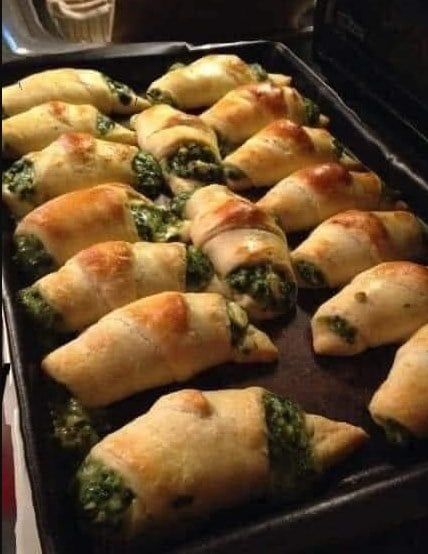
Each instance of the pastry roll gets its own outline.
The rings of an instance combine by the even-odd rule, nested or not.
[[[312,319],[313,346],[316,354],[337,355],[352,355],[360,353],[369,348],[392,343],[401,343],[408,339],[415,331],[428,322],[428,267],[409,262],[398,261],[382,263],[358,275],[344,289],[320,306]]]
[[[112,241],[94,245],[80,252],[70,259],[57,271],[43,277],[31,286],[20,292],[20,300],[29,315],[40,325],[57,332],[79,331],[95,322],[111,311],[138,299],[165,291],[203,290],[213,278],[212,266],[208,259],[199,249],[179,243],[160,243]]]
[[[223,282],[222,293],[233,299],[248,311],[252,318],[267,318],[291,312],[295,304],[297,291],[285,235],[272,218],[250,201],[238,196],[222,185],[211,185],[195,191],[186,203],[185,216],[191,220],[190,236],[194,245],[202,250],[210,259],[218,276]]]
[[[246,502],[267,498],[289,502],[305,494],[323,473],[355,452],[369,438],[361,428],[316,415],[306,414],[294,403],[259,387],[237,390],[202,391],[187,389],[163,396],[143,415],[106,437],[94,446],[78,471],[76,482],[76,499],[79,510],[93,529],[129,538],[140,534],[147,535],[154,531],[169,533],[222,509],[236,507]]]
[[[146,100],[136,95],[134,91],[127,86],[97,71],[85,69],[61,68],[39,72],[22,79],[16,83],[2,88],[2,110],[3,118],[12,116],[24,112],[33,107],[51,101],[60,101],[72,104],[91,104],[100,111],[107,114],[128,114],[137,113],[149,106]]]
[[[68,133],[63,135],[43,150],[28,154],[17,161],[2,175],[3,199],[14,214],[18,216],[24,215],[39,205],[51,199],[71,191],[91,187],[103,183],[116,181],[132,185],[140,191],[151,197],[156,197],[162,189],[163,179],[161,168],[152,155],[133,146],[99,140],[88,134],[78,133]]]
[[[79,132],[88,133],[99,139],[127,144],[136,145],[136,133],[117,123],[90,105],[75,105],[57,101],[51,101],[11,117],[3,121],[2,138],[2,152],[5,157],[14,159],[35,151],[41,150],[65,133],[72,132]]]
[[[300,286],[307,287],[338,287],[346,284],[359,273],[382,262],[398,260],[428,261],[428,234],[425,226],[416,216],[406,211],[376,212],[367,212],[351,210],[336,215],[323,222],[291,254],[292,263]]]
[[[206,184],[223,180],[223,170],[216,136],[213,130],[197,116],[184,113],[168,105],[164,104],[152,107],[133,118],[132,123],[137,133],[138,144],[143,150],[152,154],[161,164],[166,179],[170,188],[174,194],[191,191],[198,187]]]
[[[296,89],[285,86],[279,86],[267,81],[242,86],[230,91],[200,116],[203,121],[216,131],[224,155],[230,152],[264,127],[276,119],[286,118],[300,125],[316,126],[322,123],[326,123],[326,118],[320,115],[319,109],[315,103],[308,99],[301,96]]]
[[[369,406],[369,410],[376,423],[383,427],[389,439],[399,444],[404,444],[413,437],[420,439],[428,439],[428,324],[421,328],[397,351],[391,371],[374,395]]]
[[[221,54],[217,55],[208,55],[201,58],[188,65],[176,64],[164,75],[152,83],[149,87],[146,94],[149,101],[155,103],[166,103],[185,110],[211,106],[227,93],[238,86],[268,80],[283,85],[289,84],[292,80],[286,76],[274,74],[269,74],[258,64],[247,64],[236,55]]]
[[[282,228],[287,232],[304,231],[315,227],[323,221],[340,212],[351,209],[365,210],[374,210],[393,209],[396,204],[391,194],[376,174],[372,172],[352,172],[337,163],[331,162],[310,167],[299,170],[282,180],[269,190],[257,203],[261,208],[275,216],[280,222]]]
[[[164,242],[179,238],[183,240],[187,239],[187,225],[167,210],[157,206],[129,186],[116,183],[111,183],[66,194],[52,200],[32,211],[18,223],[14,236],[17,259],[23,270],[33,276],[40,276],[53,271],[81,250],[97,243],[115,240],[134,243],[143,240],[154,242]]]
[[[248,323],[247,315],[243,309],[216,293],[197,293],[163,292],[137,301],[109,313],[75,339],[49,354],[42,362],[42,369],[56,381],[65,386],[85,407],[101,407],[147,389],[175,382],[182,382],[213,366],[228,362],[271,362],[277,359],[277,349],[266,335]]]
[[[292,173],[305,167],[327,162],[338,162],[360,169],[360,164],[345,154],[343,148],[326,129],[302,127],[286,119],[279,119],[271,123],[249,139],[240,147],[224,159],[224,164],[228,186],[233,190],[242,190],[254,187],[266,187],[274,185]]]

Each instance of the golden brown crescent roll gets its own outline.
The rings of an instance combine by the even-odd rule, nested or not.
[[[70,259],[57,271],[43,277],[31,286],[20,291],[20,300],[29,315],[40,325],[57,332],[65,332],[82,330],[113,310],[141,298],[165,291],[200,291],[207,287],[213,277],[213,270],[209,259],[197,248],[179,243],[161,243],[112,241],[96,244],[80,252]]]
[[[33,107],[53,100],[65,102],[72,104],[88,104],[92,105],[102,112],[108,114],[112,113],[127,114],[137,113],[150,105],[146,100],[136,95],[134,91],[127,86],[97,71],[86,69],[60,68],[36,73],[20,80],[16,83],[2,88],[2,110],[3,118],[12,116],[25,111]]]
[[[164,242],[178,238],[186,241],[188,230],[187,224],[179,220],[165,209],[156,206],[149,200],[127,185],[115,183],[107,184],[62,195],[33,210],[19,222],[14,235],[18,261],[23,269],[34,276],[41,276],[54,270],[80,251],[97,243],[113,240],[125,241],[133,243],[142,240],[154,242]]]
[[[268,80],[283,85],[289,84],[292,80],[286,76],[274,74],[269,74],[258,64],[248,64],[235,55],[220,54],[205,56],[188,65],[176,64],[166,73],[150,85],[146,94],[148,100],[154,103],[163,103],[170,104],[184,110],[211,106],[228,92],[241,85]]]
[[[399,444],[406,443],[409,438],[428,439],[428,324],[421,328],[397,351],[394,362],[389,374],[374,395],[369,406],[369,410],[374,420],[384,428],[389,439]]]
[[[306,493],[327,469],[342,461],[362,446],[368,437],[362,429],[346,423],[304,413],[296,404],[259,387],[253,387],[240,390],[222,390],[206,392],[188,389],[163,396],[146,413],[110,435],[94,446],[77,473],[76,498],[79,510],[93,528],[130,537],[155,531],[170,533],[194,520],[208,517],[216,511],[237,506],[245,502],[267,498],[289,502]]]
[[[319,113],[319,109],[314,102],[302,96],[296,89],[285,86],[279,86],[267,81],[242,86],[230,91],[200,116],[203,121],[217,132],[223,155],[227,154],[274,120],[285,117],[294,122],[301,125],[317,126],[321,123],[326,123],[326,118]]]
[[[372,347],[393,343],[401,343],[408,339],[415,331],[428,322],[428,267],[409,262],[398,261],[382,263],[358,275],[344,289],[320,306],[312,319],[313,346],[316,354],[337,355],[354,355]]]
[[[405,260],[421,262],[428,260],[428,235],[424,224],[413,214],[405,211],[377,212],[367,212],[352,210],[335,215],[322,223],[290,254],[299,285],[306,287],[336,287],[345,285],[359,273],[382,262]]]
[[[17,161],[2,175],[2,189],[3,199],[14,214],[21,216],[47,201],[62,194],[108,182],[121,182],[131,185],[151,197],[156,197],[162,189],[163,179],[161,168],[153,156],[133,146],[100,140],[86,133],[65,133],[41,151],[28,154]]]
[[[109,313],[75,339],[49,354],[42,362],[42,369],[55,380],[66,387],[84,405],[90,407],[104,406],[144,390],[175,382],[182,382],[213,366],[228,362],[271,362],[277,359],[277,349],[266,335],[248,323],[247,315],[243,309],[216,293],[194,293],[164,292],[137,301]]]
[[[72,132],[79,132],[88,133],[97,138],[109,141],[133,145],[137,144],[135,132],[115,122],[107,116],[98,111],[93,105],[75,105],[57,101],[52,101],[32,108],[26,111],[11,117],[3,121],[2,136],[2,152],[5,157],[14,159],[32,152],[41,150],[65,133]]]
[[[376,174],[372,172],[351,172],[339,164],[333,162],[313,166],[299,170],[282,180],[269,190],[257,203],[261,208],[275,216],[280,222],[282,228],[287,232],[301,231],[313,228],[323,221],[337,213],[350,209],[367,210],[374,210],[393,209],[396,204],[388,190]]]
[[[344,153],[343,148],[331,134],[326,129],[302,127],[286,119],[278,119],[265,127],[249,139],[240,147],[224,159],[224,164],[228,186],[234,190],[242,190],[254,187],[266,187],[274,185],[294,172],[305,167],[327,162],[339,162],[347,165],[351,168],[360,168],[360,164]]]
[[[223,170],[221,164],[220,154],[215,133],[200,117],[182,112],[168,105],[164,104],[151,107],[132,119],[132,125],[136,129],[139,146],[145,151],[150,152],[161,164],[166,179],[172,192],[176,194],[193,190],[199,186],[218,181],[223,179]]]
[[[294,308],[297,290],[290,260],[286,237],[273,218],[250,201],[231,192],[225,185],[209,185],[194,192],[187,202],[185,208],[185,217],[191,220],[190,236],[194,245],[202,250],[210,259],[217,274],[223,282],[222,293],[233,299],[246,309],[252,318],[267,318],[290,312]]]

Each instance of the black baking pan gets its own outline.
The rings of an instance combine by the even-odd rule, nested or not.
[[[207,389],[261,385],[300,403],[305,410],[363,426],[371,434],[371,440],[362,451],[335,471],[304,501],[290,506],[277,507],[255,504],[221,514],[177,543],[152,548],[153,552],[198,553],[258,553],[265,549],[272,554],[298,551],[379,530],[404,520],[428,515],[425,492],[428,488],[428,450],[425,444],[399,453],[386,444],[381,433],[371,421],[365,408],[369,399],[390,368],[396,347],[382,347],[351,358],[316,358],[311,349],[309,319],[315,308],[326,298],[321,293],[300,292],[296,315],[288,321],[274,321],[263,325],[280,349],[280,363],[275,367],[219,367],[200,376],[183,386]],[[190,60],[212,52],[236,53],[249,62],[258,62],[271,71],[292,74],[295,87],[319,103],[322,111],[331,118],[331,130],[350,150],[389,184],[402,192],[403,198],[423,219],[428,219],[428,186],[423,177],[406,165],[375,137],[363,123],[364,113],[356,115],[324,81],[282,44],[259,41],[255,42],[194,47],[184,44],[169,44],[146,49],[144,45],[115,46],[80,53],[21,60],[7,64],[3,67],[4,84],[9,84],[30,73],[51,67],[63,66],[90,67],[104,71],[141,91],[173,62]],[[39,367],[40,359],[35,333],[26,323],[15,302],[17,290],[24,284],[12,261],[12,223],[7,216],[3,218],[3,291],[13,370],[17,388],[25,450],[41,543],[45,554],[91,554],[151,551],[143,542],[118,549],[93,541],[79,529],[67,492],[67,466],[50,437],[46,390]],[[178,385],[142,393],[107,409],[113,429],[145,411],[161,394],[178,389]]]

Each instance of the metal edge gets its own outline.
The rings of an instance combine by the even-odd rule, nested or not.
[[[34,55],[27,57],[21,57],[12,59],[3,63],[3,67],[15,67],[24,69],[29,66],[48,66],[51,64],[55,64],[60,60],[62,63],[67,64],[75,62],[79,63],[99,60],[100,56],[104,59],[119,58],[129,58],[145,56],[179,54],[189,51],[190,45],[184,42],[154,42],[152,43],[136,43],[127,45],[97,46],[92,45],[87,49],[79,51],[64,52]]]
[[[26,467],[31,468],[28,472],[31,488],[31,492],[35,513],[37,531],[44,549],[44,554],[57,554],[54,548],[49,535],[45,531],[48,527],[48,517],[42,497],[38,493],[42,481],[39,464],[31,463],[31,460],[38,459],[34,442],[35,438],[31,428],[31,418],[30,409],[25,396],[26,387],[23,376],[25,372],[23,366],[20,354],[16,330],[18,327],[13,308],[13,302],[11,293],[6,279],[2,269],[2,296],[11,362],[11,368],[16,386],[16,392],[19,410],[19,423],[21,432],[23,439],[23,448]]]
[[[158,56],[179,55],[183,53],[208,51],[217,48],[223,49],[252,46],[269,46],[274,47],[275,44],[280,44],[273,41],[259,40],[252,41],[244,41],[224,43],[211,43],[200,45],[194,45],[190,43],[178,41],[150,42],[123,44],[116,44],[97,46],[92,45],[84,50],[67,52],[60,52],[34,55],[30,57],[16,58],[2,63],[4,67],[13,67],[25,69],[27,66],[55,64],[60,60],[65,63],[97,61],[100,57],[107,60],[113,58],[131,58],[145,56]]]
[[[328,525],[334,533],[331,537],[331,541],[323,540],[323,546],[338,540],[344,540],[368,535],[372,530],[381,531],[405,520],[416,519],[428,515],[428,507],[422,500],[422,496],[416,493],[428,488],[428,462],[423,462],[402,477],[389,478],[367,486],[362,489],[317,502],[306,508],[294,509],[291,512],[279,515],[245,529],[245,537],[240,529],[204,541],[202,549],[200,545],[187,545],[174,550],[174,554],[198,554],[202,551],[212,554],[239,552],[247,541],[258,542],[261,548],[274,548],[292,537],[293,551],[319,545],[319,534],[314,531],[308,542],[308,533],[311,525],[316,527]],[[358,517],[353,526],[340,525],[340,522],[352,516],[355,511],[355,502],[362,504],[364,510],[375,511],[377,503],[381,497],[383,502],[388,497],[389,506],[388,517],[383,517],[383,522],[379,523],[379,512],[373,522],[369,532],[365,524],[361,524]],[[394,512],[394,517],[392,522],[389,512]],[[304,539],[299,541],[299,536],[303,532]],[[396,487],[398,479],[400,487]],[[280,553],[280,549],[272,551]]]

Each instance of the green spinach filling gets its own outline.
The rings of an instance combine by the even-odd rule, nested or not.
[[[178,217],[184,219],[185,215],[186,204],[190,197],[192,196],[193,192],[181,192],[171,200],[170,207],[170,211]]]
[[[309,285],[313,287],[326,287],[326,281],[323,274],[319,268],[315,264],[302,260],[300,260],[295,263],[295,266],[302,280]]]
[[[96,129],[97,131],[100,136],[104,136],[106,135],[115,127],[116,123],[110,118],[100,113],[98,113],[96,119]]]
[[[35,174],[33,162],[25,158],[21,158],[12,164],[8,170],[3,173],[2,183],[3,187],[7,189],[12,193],[17,195],[20,200],[31,200],[34,195],[36,190],[35,183]]]
[[[130,105],[133,97],[134,93],[131,88],[126,85],[125,84],[115,80],[106,75],[103,76],[107,84],[109,89],[113,94],[117,96],[121,104],[126,106]]]
[[[245,310],[238,305],[237,303],[233,302],[227,302],[227,312],[230,324],[231,342],[232,346],[236,347],[240,345],[243,341],[246,334],[247,334],[249,322],[248,316]]]
[[[297,288],[294,282],[274,268],[271,264],[262,264],[258,265],[238,268],[229,274],[226,278],[227,283],[236,291],[242,294],[246,294],[254,298],[263,309],[268,309],[281,312],[288,312],[294,307],[297,295]]]
[[[24,289],[19,292],[19,300],[26,312],[31,318],[42,326],[42,327],[51,331],[55,331],[62,326],[62,315],[54,309],[46,300],[36,286],[32,286]]]
[[[316,476],[316,472],[310,442],[310,438],[305,426],[305,416],[297,405],[270,392],[265,392],[263,399],[267,432],[270,467],[270,491],[272,496],[288,499],[292,499],[306,491]]]
[[[166,163],[169,171],[183,178],[189,179],[193,179],[207,183],[220,183],[224,181],[224,177],[222,165],[217,159],[213,151],[207,146],[196,143],[189,143],[179,147],[177,151],[169,157]]]
[[[254,63],[249,65],[257,81],[261,81],[259,82],[266,81],[268,78],[268,74],[266,70],[259,64],[258,63]]]
[[[381,423],[384,428],[387,440],[391,443],[397,446],[404,447],[409,445],[414,441],[414,437],[411,432],[399,423],[393,420],[389,419]]]
[[[148,205],[137,203],[131,203],[129,206],[136,226],[139,237],[143,240],[151,242],[166,242],[180,238],[180,234],[182,225],[182,221],[167,209],[153,205]]]
[[[65,401],[54,405],[51,410],[52,424],[54,437],[59,443],[63,449],[68,451],[77,452],[82,455],[86,455],[89,451],[100,439],[100,438],[94,426],[90,415],[80,403],[75,399],[71,397]]]
[[[34,278],[40,277],[55,270],[56,266],[53,258],[45,249],[41,241],[34,235],[31,235],[21,234],[23,235],[18,235],[14,238],[15,246],[15,260],[23,270]]]
[[[213,277],[214,271],[212,264],[208,257],[199,249],[193,246],[187,246],[186,284],[186,289],[195,292],[203,290],[209,283]]]
[[[133,492],[126,486],[120,474],[104,465],[102,462],[89,457],[82,464],[76,475],[76,494],[78,506],[83,517],[86,521],[100,530],[114,533],[120,530],[124,523],[127,512],[135,496]]]
[[[140,192],[151,198],[155,198],[163,191],[165,184],[163,174],[160,166],[156,159],[150,154],[140,150],[135,156],[132,161],[132,168],[137,178],[137,187]]]
[[[152,105],[159,104],[167,104],[173,107],[177,107],[176,103],[173,98],[171,94],[166,91],[162,91],[161,89],[153,88],[146,91],[146,98]]]
[[[229,180],[239,180],[246,179],[247,177],[245,173],[239,168],[238,167],[231,164],[224,164],[223,167],[224,174],[226,179]]]
[[[304,106],[306,118],[306,125],[313,126],[319,124],[320,110],[317,104],[308,98],[304,98]]]
[[[357,333],[357,329],[350,324],[346,319],[339,316],[323,316],[318,318],[318,322],[326,324],[330,331],[331,331],[339,336],[346,342],[354,345]]]

